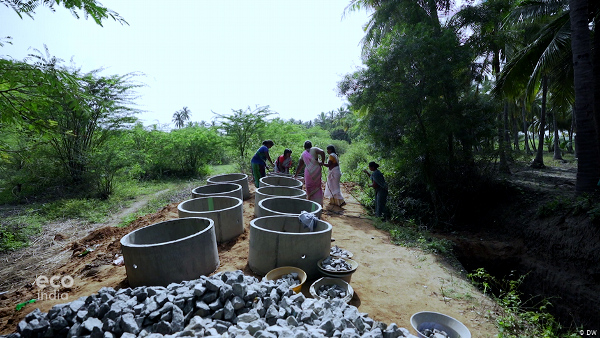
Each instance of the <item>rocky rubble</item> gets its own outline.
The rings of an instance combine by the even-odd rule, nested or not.
[[[322,285],[316,290],[316,294],[320,297],[326,298],[327,299],[342,298],[346,297],[347,293],[345,289],[337,285]]]
[[[363,337],[392,338],[401,337],[416,338],[405,329],[393,324],[387,325],[369,318],[367,314],[360,313],[357,308],[337,299],[329,301],[307,298],[301,293],[295,294],[286,280],[268,281],[246,276],[239,270],[215,275],[164,287],[141,287],[121,289],[103,288],[96,294],[80,298],[69,303],[56,305],[46,314],[37,309],[30,313],[18,324],[17,332],[5,337],[89,337],[94,338],[131,337],[259,337],[263,338],[288,337],[300,338],[317,337],[340,337],[344,338]]]
[[[330,271],[341,272],[347,271],[351,271],[352,270],[352,266],[343,259],[341,258],[329,256],[328,257],[324,259],[321,263],[323,269]]]
[[[343,258],[352,258],[353,255],[352,254],[350,251],[340,248],[336,245],[334,245],[330,250],[330,255],[333,256]]]
[[[422,331],[421,334],[428,338],[447,338],[449,337],[447,333],[444,331],[436,329],[430,330],[432,329],[426,329]]]
[[[301,282],[300,277],[299,279],[299,274],[295,272],[293,272],[288,274],[284,275],[279,278],[278,279],[277,283],[286,283],[291,287],[298,286]]]

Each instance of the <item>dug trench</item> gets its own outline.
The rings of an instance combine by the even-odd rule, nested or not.
[[[454,253],[465,269],[471,273],[481,267],[498,280],[514,278],[525,276],[519,290],[525,305],[532,306],[544,298],[550,302],[549,312],[560,322],[563,327],[596,330],[600,329],[600,223],[593,218],[593,214],[578,206],[574,193],[575,169],[548,168],[534,171],[528,168],[522,168],[517,170],[506,180],[484,188],[469,201],[468,206],[457,219],[457,225],[452,232],[438,233],[437,236],[449,239],[455,244]]]

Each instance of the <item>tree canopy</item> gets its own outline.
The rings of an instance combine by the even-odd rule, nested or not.
[[[24,15],[33,18],[37,8],[42,6],[47,7],[54,11],[56,6],[61,6],[69,10],[74,17],[79,18],[82,14],[85,19],[91,17],[98,25],[102,26],[102,21],[110,18],[122,24],[129,24],[118,13],[104,6],[99,2],[95,0],[0,0],[0,3],[15,11],[15,13],[21,17]]]

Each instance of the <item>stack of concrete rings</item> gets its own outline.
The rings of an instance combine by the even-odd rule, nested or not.
[[[204,197],[192,199],[181,202],[178,206],[178,214],[179,218],[192,217],[205,217],[214,221],[216,239],[217,243],[223,243],[232,240],[244,232],[243,215],[243,201],[238,198],[226,196],[215,196],[213,197]]]
[[[242,186],[243,194],[243,200],[246,200],[250,198],[250,193],[248,179],[248,175],[241,173],[233,173],[229,174],[223,174],[210,177],[207,180],[207,184],[231,183],[235,183]]]

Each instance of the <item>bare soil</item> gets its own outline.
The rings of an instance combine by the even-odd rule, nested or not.
[[[418,250],[394,245],[386,232],[374,228],[363,207],[351,196],[345,186],[346,205],[341,208],[324,204],[325,211],[322,219],[332,224],[334,244],[352,252],[359,265],[350,282],[356,292],[350,303],[377,320],[388,324],[393,323],[413,331],[409,321],[412,314],[425,310],[445,313],[463,322],[471,331],[474,337],[496,337],[498,332],[494,324],[495,304],[463,278],[464,272],[455,270],[439,257]],[[14,332],[17,324],[26,314],[36,308],[46,312],[55,304],[68,302],[97,292],[102,287],[124,288],[129,286],[124,266],[117,266],[112,263],[120,253],[120,239],[126,234],[141,227],[177,217],[177,203],[172,203],[158,211],[138,218],[127,228],[114,227],[125,213],[111,219],[110,224],[83,225],[72,222],[52,224],[28,248],[0,256],[0,298],[0,333],[4,334]],[[233,241],[219,245],[220,265],[216,272],[236,270],[243,270],[245,274],[254,275],[247,265],[249,223],[254,217],[254,204],[252,198],[244,202],[245,232]],[[37,275],[54,276],[71,276],[75,279],[72,287],[58,289],[58,299],[43,299],[35,282]],[[28,304],[22,311],[15,311],[15,305],[32,299],[39,299],[33,304]],[[307,281],[301,291],[307,296],[311,280]],[[87,249],[94,249],[87,254],[81,255]],[[144,205],[143,199],[137,205]]]

